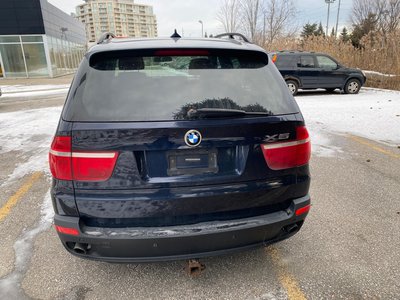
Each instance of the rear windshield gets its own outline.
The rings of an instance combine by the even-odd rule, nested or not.
[[[139,51],[123,51],[103,52],[91,55],[89,62],[86,58],[82,64],[69,94],[69,98],[63,114],[64,120],[97,122],[106,121],[155,121],[188,120],[188,110],[203,108],[234,109],[249,112],[261,112],[273,115],[299,112],[297,106],[289,95],[285,85],[276,69],[268,65],[267,55],[261,52],[243,51],[180,49],[167,49],[165,50]]]

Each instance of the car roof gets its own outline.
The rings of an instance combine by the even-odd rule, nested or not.
[[[235,39],[215,38],[113,38],[101,43],[95,45],[89,49],[87,53],[90,55],[94,53],[108,51],[146,49],[178,48],[203,48],[220,49],[243,50],[257,51],[267,53],[264,49],[254,44]]]
[[[281,50],[283,51],[279,51],[271,52],[271,54],[286,55],[295,55],[302,54],[319,55],[328,55],[328,54],[320,52],[307,51],[289,50]]]

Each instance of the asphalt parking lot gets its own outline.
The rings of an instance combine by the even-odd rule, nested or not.
[[[400,126],[395,137],[372,138],[381,134],[379,122],[396,126],[400,121],[400,93],[392,93],[387,101],[389,117],[363,120],[366,124],[376,122],[376,132],[360,135],[357,126],[347,132],[330,126],[329,115],[332,109],[314,120],[308,113],[315,108],[314,103],[324,94],[316,93],[299,95],[297,99],[309,124],[311,135],[315,137],[311,166],[312,178],[311,194],[313,207],[301,231],[292,238],[271,246],[232,255],[202,259],[207,269],[199,277],[193,278],[185,274],[185,261],[145,264],[113,264],[83,260],[72,256],[64,250],[52,226],[52,209],[48,195],[50,180],[46,160],[49,144],[55,129],[66,92],[47,95],[31,96],[0,99],[0,299],[400,299],[400,149],[396,143],[400,138]],[[343,101],[345,95],[336,94],[327,96],[330,101]],[[375,91],[364,91],[355,97],[375,97]],[[384,107],[368,105],[368,111],[385,111]],[[372,131],[365,124],[365,131]]]

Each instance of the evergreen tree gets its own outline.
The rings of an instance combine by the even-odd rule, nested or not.
[[[331,37],[335,37],[335,29],[336,28],[332,27],[332,30],[330,35]]]
[[[348,33],[348,31],[346,27],[343,27],[343,29],[341,33],[340,34],[340,39],[344,42],[345,42],[349,41],[350,37]]]
[[[320,23],[317,30],[315,34],[317,36],[325,36],[325,34],[321,21]]]
[[[350,38],[354,47],[361,47],[360,41],[364,36],[370,34],[368,33],[376,31],[377,19],[375,14],[370,13],[364,20],[362,20],[360,24],[353,25],[353,31],[350,37]]]
[[[303,26],[303,29],[301,33],[301,37],[303,38],[307,38],[311,36],[316,35],[317,27],[318,26],[317,23],[313,23],[313,24],[308,23]]]

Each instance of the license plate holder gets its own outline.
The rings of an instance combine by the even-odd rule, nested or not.
[[[190,175],[206,174],[208,173],[212,174],[218,172],[217,155],[217,150],[215,149],[209,150],[198,149],[194,150],[188,150],[170,151],[167,153],[168,167],[167,173],[169,176]]]

